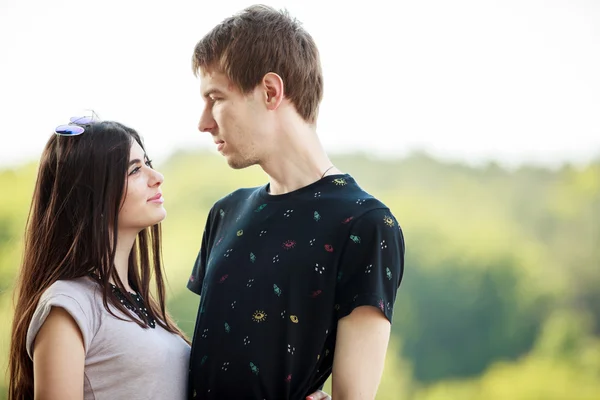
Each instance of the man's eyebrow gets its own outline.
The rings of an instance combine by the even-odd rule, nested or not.
[[[209,88],[211,89],[207,89],[203,94],[203,97],[207,98],[208,97],[212,94],[222,94],[222,93],[219,89],[215,88]]]

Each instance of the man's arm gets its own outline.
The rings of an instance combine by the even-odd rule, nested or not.
[[[348,241],[341,261],[336,290],[337,330],[332,373],[332,400],[374,399],[382,376],[387,348],[389,342],[393,312],[396,296],[404,271],[404,247],[402,231],[388,208],[377,208],[367,212],[355,220],[351,227]]]
[[[380,310],[372,306],[361,306],[356,308],[347,316],[339,319],[335,347],[332,377],[332,400],[374,399],[382,376],[386,352],[389,340],[391,327],[390,323]]]

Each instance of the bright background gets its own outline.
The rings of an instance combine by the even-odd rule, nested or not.
[[[438,156],[475,163],[494,157],[507,166],[532,161],[554,166],[565,160],[584,163],[600,153],[600,2],[589,0],[458,0],[337,2],[288,0],[268,2],[276,8],[286,8],[301,21],[320,46],[325,80],[325,95],[318,129],[328,151],[362,150],[395,155],[422,148]],[[50,131],[81,108],[94,108],[104,119],[114,119],[135,127],[155,150],[156,156],[168,156],[174,149],[213,146],[207,135],[199,135],[195,129],[201,106],[198,83],[191,73],[190,63],[193,46],[214,24],[252,3],[246,1],[66,0],[0,0],[0,110],[1,128],[0,165],[6,166],[37,158]]]
[[[336,166],[354,176],[362,187],[386,203],[401,223],[407,242],[406,271],[395,306],[394,323],[378,400],[566,400],[599,399],[600,384],[600,1],[584,0],[436,0],[371,2],[273,1],[268,4],[285,8],[302,21],[319,45],[325,78],[325,98],[320,111],[319,133]],[[0,371],[7,365],[14,284],[21,258],[23,234],[41,150],[54,128],[85,107],[95,109],[103,118],[120,121],[140,131],[155,165],[165,176],[164,260],[170,287],[168,308],[188,335],[193,329],[199,299],[184,288],[200,244],[206,214],[215,201],[238,187],[260,185],[266,178],[257,167],[233,172],[216,152],[210,137],[195,130],[200,111],[199,84],[190,69],[192,47],[214,24],[251,3],[236,1],[49,1],[0,0],[0,344]],[[8,381],[0,378],[0,400]]]

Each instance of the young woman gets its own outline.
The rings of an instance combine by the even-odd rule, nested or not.
[[[97,122],[86,117],[74,119],[71,124],[58,127],[46,145],[41,159],[26,231],[23,263],[18,282],[10,361],[9,399],[130,399],[184,399],[186,393],[189,343],[165,311],[165,291],[161,261],[160,222],[166,217],[161,190],[163,176],[152,168],[139,135],[134,130],[115,122]]]
[[[92,116],[71,118],[71,123],[57,127],[43,151],[26,229],[24,255],[16,292],[17,297],[9,364],[9,400],[34,399],[186,399],[190,347],[188,341],[166,312],[161,249],[160,223],[166,216],[161,189],[164,177],[153,169],[137,131],[116,122],[101,122]],[[329,398],[322,391],[312,394],[314,400]]]

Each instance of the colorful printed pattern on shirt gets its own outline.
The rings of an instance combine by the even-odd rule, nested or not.
[[[404,246],[401,228],[387,207],[361,189],[350,175],[339,175],[326,178],[288,195],[269,196],[265,187],[239,190],[217,202],[209,215],[200,252],[188,284],[191,290],[201,295],[191,363],[190,393],[200,399],[219,398],[301,398],[322,384],[331,371],[338,319],[347,315],[357,306],[370,305],[378,308],[391,320],[395,296],[402,277]]]

